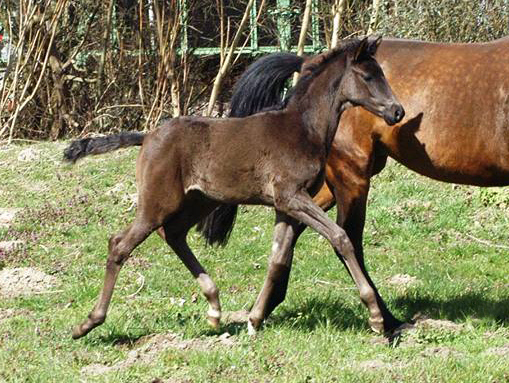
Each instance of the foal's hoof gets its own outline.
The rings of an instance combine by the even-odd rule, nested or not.
[[[385,332],[384,323],[383,319],[381,318],[377,319],[369,318],[368,320],[371,330],[378,334],[382,334]]]
[[[220,326],[221,312],[213,309],[210,309],[207,313],[207,320],[211,327],[212,327],[216,330],[218,330]]]
[[[248,331],[248,335],[253,336],[255,336],[262,323],[262,320],[253,318],[249,318],[247,322]]]
[[[87,328],[82,324],[80,325],[76,325],[73,329],[72,334],[72,338],[76,340],[84,336],[90,332],[91,330],[91,328]]]

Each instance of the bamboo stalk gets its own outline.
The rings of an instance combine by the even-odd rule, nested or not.
[[[346,0],[336,0],[332,8],[333,20],[333,24],[331,42],[331,48],[336,47],[339,37],[340,23],[346,4]]]
[[[302,23],[297,49],[297,55],[302,56],[304,52],[304,49],[307,31],[309,24],[311,12],[312,0],[306,0],[305,10],[304,13]],[[295,86],[299,78],[299,74],[295,73],[293,77],[293,85]]]
[[[223,63],[220,68],[216,76],[206,112],[207,116],[211,115],[216,101],[225,75],[230,67],[233,58],[234,52],[240,38],[243,29],[249,18],[250,12],[252,7],[255,0],[249,0],[249,1],[244,12],[243,17],[235,35],[229,49],[228,53],[225,58]]]

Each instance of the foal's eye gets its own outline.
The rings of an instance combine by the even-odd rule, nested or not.
[[[372,80],[374,78],[370,75],[364,75],[363,78],[366,82],[368,82]]]

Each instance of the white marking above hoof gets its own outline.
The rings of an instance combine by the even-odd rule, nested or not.
[[[214,309],[210,308],[207,313],[208,317],[214,318],[216,319],[220,319],[221,317],[221,311]]]
[[[247,326],[248,330],[248,335],[251,336],[256,336],[257,332],[257,331],[253,325],[251,321],[252,320],[248,320]]]

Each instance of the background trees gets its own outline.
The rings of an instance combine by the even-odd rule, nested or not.
[[[65,136],[125,129],[150,129],[163,117],[192,113],[222,114],[235,78],[256,55],[283,48],[296,50],[306,7],[310,10],[310,21],[303,43],[305,52],[310,53],[329,47],[339,38],[373,31],[382,35],[438,41],[488,41],[508,34],[509,0],[466,1],[462,0],[311,0],[239,0],[110,0],[100,3],[90,0],[4,0],[0,6],[0,33],[5,35],[0,63],[3,79],[0,89],[0,139],[28,138],[33,139],[55,139]],[[6,45],[11,45],[9,60]]]

